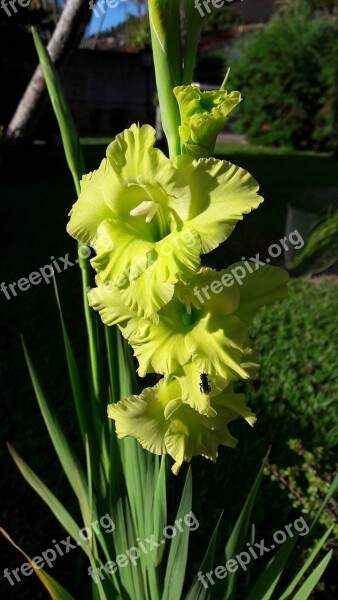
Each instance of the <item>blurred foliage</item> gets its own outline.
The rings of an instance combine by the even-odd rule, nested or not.
[[[124,40],[124,46],[132,50],[141,50],[146,44],[150,44],[150,30],[148,17],[144,3],[140,2],[138,15],[129,14],[126,20],[108,30],[100,32],[99,37],[116,36],[123,36]],[[209,14],[206,13],[202,23],[202,31],[221,31],[229,27],[239,25],[244,22],[243,17],[234,11],[228,8],[222,9],[215,9]],[[184,31],[184,23],[182,20],[182,28]]]
[[[130,14],[125,25],[126,29],[126,46],[132,49],[139,50],[143,48],[151,42],[150,33],[149,19],[147,15],[137,17]]]
[[[288,443],[289,448],[297,455],[297,463],[284,469],[269,463],[265,469],[265,474],[270,476],[271,480],[279,483],[281,489],[287,490],[288,497],[292,502],[292,506],[297,509],[300,509],[303,514],[307,515],[307,521],[314,519],[323,501],[338,470],[337,468],[335,474],[332,470],[332,455],[330,462],[327,456],[327,451],[323,446],[317,447],[310,451],[304,449],[301,441],[297,439],[290,439]],[[338,504],[333,496],[328,503],[319,519],[319,523],[323,526],[323,533],[334,524],[333,535],[338,540]],[[330,546],[330,541],[326,544]]]
[[[338,17],[319,16],[315,19],[310,18],[308,10],[303,8],[298,13],[274,18],[266,27],[253,35],[242,47],[239,59],[232,71],[232,89],[240,89],[244,98],[240,118],[236,126],[238,131],[245,134],[249,140],[265,145],[286,146],[298,149],[333,150],[338,146]]]
[[[306,2],[303,0],[276,0],[276,7],[277,11],[281,14],[303,11],[305,4],[310,14],[326,13],[327,14],[337,14],[338,10],[338,0],[306,0]]]
[[[122,42],[123,47],[132,50],[139,50],[145,47],[146,45],[151,43],[149,19],[147,14],[140,14],[136,16],[131,14],[129,14],[126,19],[117,25],[107,30],[100,32],[98,37],[103,38],[111,36],[114,37],[120,37]]]
[[[306,242],[304,248],[296,254],[292,267],[305,266],[311,273],[317,273],[327,269],[335,263],[338,259],[338,210],[331,208],[325,216],[316,222],[311,232],[310,236]]]
[[[255,346],[261,353],[261,365],[259,377],[254,386],[245,384],[248,405],[258,413],[258,424],[261,417],[269,424],[269,439],[282,451],[291,431],[297,432],[297,436],[307,440],[307,447],[311,442],[311,449],[322,444],[332,447],[338,447],[338,408],[336,400],[338,393],[338,377],[335,358],[338,339],[338,297],[336,284],[323,285],[320,280],[291,280],[289,301],[279,304],[270,312],[264,309],[255,319],[249,334],[256,342]]]
[[[206,14],[202,24],[202,31],[221,31],[229,27],[244,24],[244,19],[240,14],[229,8],[219,9],[214,8],[210,14]]]

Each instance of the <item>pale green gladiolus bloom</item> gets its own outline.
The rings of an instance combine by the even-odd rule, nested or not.
[[[176,475],[184,461],[190,462],[194,456],[202,455],[216,463],[219,445],[235,447],[237,440],[229,433],[228,424],[240,416],[251,425],[255,423],[256,417],[245,404],[244,396],[234,393],[231,385],[220,394],[211,400],[214,417],[208,417],[200,414],[187,405],[182,403],[181,396],[181,389],[178,381],[166,376],[155,387],[144,389],[140,396],[131,396],[108,406],[108,416],[115,420],[116,431],[119,438],[130,436],[135,437],[145,449],[157,455],[168,454],[175,460],[172,470]]]
[[[107,325],[118,324],[124,336],[130,343],[139,362],[139,373],[142,377],[151,372],[174,376],[180,379],[182,399],[200,413],[211,416],[210,403],[214,394],[222,391],[231,380],[250,377],[255,364],[255,357],[250,356],[248,349],[248,328],[259,308],[287,296],[287,284],[289,277],[284,270],[266,265],[258,267],[252,265],[252,273],[247,271],[241,285],[233,279],[233,273],[240,267],[244,270],[244,263],[237,263],[226,270],[219,272],[204,267],[192,278],[190,284],[177,284],[174,296],[158,313],[158,319],[155,323],[148,319],[140,318],[121,302],[121,295],[98,280],[98,287],[90,291],[89,301],[93,308],[99,311],[102,319]],[[211,385],[210,399],[199,391],[199,378],[202,373],[208,374]]]
[[[224,127],[229,114],[242,100],[240,92],[236,91],[229,93],[225,90],[215,91],[202,91],[196,86],[188,85],[175,87],[174,91],[180,110],[181,124],[179,128],[179,132],[183,147],[184,153],[191,155],[196,158],[205,158],[213,155],[217,137]]]
[[[154,149],[155,133],[153,128],[147,125],[141,127],[134,125],[122,133],[109,145],[106,156],[98,170],[82,178],[80,197],[73,207],[67,230],[75,238],[96,248],[97,256],[92,260],[92,264],[99,274],[102,282],[112,282],[120,292],[125,303],[140,316],[150,317],[155,314],[172,299],[177,281],[188,282],[191,274],[196,272],[200,265],[200,254],[209,252],[229,237],[237,222],[263,201],[258,194],[258,184],[246,171],[228,162],[213,159],[196,161],[188,156],[180,156],[171,161],[159,149]]]
[[[217,272],[212,269],[203,268],[191,279],[191,283],[187,285],[177,284],[173,299],[158,313],[159,321],[156,325],[149,322],[142,335],[137,335],[129,340],[139,361],[139,372],[142,377],[147,373],[154,372],[166,375],[175,373],[192,361],[198,373],[207,373],[213,385],[222,385],[222,380],[232,380],[240,378],[249,378],[249,373],[241,365],[243,354],[247,346],[248,328],[259,308],[277,300],[287,297],[287,283],[290,277],[284,270],[266,265],[251,273],[247,273],[241,285],[234,280],[230,288],[220,285],[221,293],[213,293],[211,286],[216,282],[221,282],[223,277],[227,284],[236,268],[243,267],[243,263],[237,263],[225,271]]]

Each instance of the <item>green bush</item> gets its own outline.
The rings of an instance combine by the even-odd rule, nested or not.
[[[229,27],[240,25],[244,23],[244,19],[240,14],[235,11],[229,8],[225,8],[221,11],[217,9],[212,10],[209,14],[204,17],[202,24],[202,31],[221,31]]]
[[[293,506],[307,516],[308,521],[314,519],[322,504],[338,470],[333,468],[334,458],[323,446],[315,448],[311,451],[305,450],[300,440],[289,439],[288,446],[294,454],[291,466],[281,469],[276,465],[268,463],[264,473],[273,481],[278,483],[282,490],[286,491]],[[333,525],[333,538],[338,540],[338,504],[333,496],[327,504],[319,519],[322,530],[318,535],[322,535]],[[326,543],[326,549],[331,545],[331,539]]]
[[[234,89],[240,89],[244,98],[240,113],[240,118],[236,126],[239,131],[245,134],[249,140],[262,144],[292,147],[298,149],[331,150],[338,145],[338,18],[326,15],[311,19],[306,9],[292,15],[277,17],[270,22],[268,26],[254,34],[246,44],[242,46],[239,59],[233,69],[231,82]]]
[[[301,438],[309,450],[324,443],[328,447],[338,447],[338,409],[336,400],[338,391],[338,381],[335,360],[338,337],[337,326],[338,321],[337,314],[338,308],[337,287],[335,283],[326,283],[319,279],[292,279],[289,288],[289,299],[276,305],[269,315],[265,308],[255,319],[250,331],[251,337],[257,341],[256,346],[261,355],[261,366],[255,388],[246,384],[247,403],[269,427],[269,437],[272,443],[282,451],[285,441],[292,436]]]

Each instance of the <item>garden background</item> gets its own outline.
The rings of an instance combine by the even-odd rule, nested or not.
[[[334,0],[305,2],[294,0],[257,4],[248,1],[218,10],[205,19],[195,80],[207,88],[220,86],[227,66],[232,67],[228,88],[241,90],[244,100],[220,137],[215,155],[248,169],[260,183],[265,203],[238,225],[228,244],[226,257],[221,249],[208,256],[205,264],[217,264],[219,268],[260,252],[261,258],[290,231],[290,222],[309,240],[310,228],[329,214],[330,223],[337,223],[338,197],[338,30],[337,4]],[[261,369],[254,385],[246,385],[247,402],[259,418],[254,430],[235,423],[231,430],[240,441],[236,450],[221,449],[218,465],[194,458],[195,514],[201,525],[192,538],[191,565],[200,563],[202,549],[223,509],[225,513],[220,538],[225,539],[269,446],[272,476],[267,472],[254,510],[255,527],[267,537],[302,513],[305,519],[315,512],[337,470],[338,429],[337,326],[337,226],[330,225],[322,240],[299,265],[286,264],[291,269],[290,299],[261,312],[250,331],[261,353]],[[39,109],[20,137],[5,135],[36,62],[28,25],[34,23],[47,42],[54,29],[63,5],[37,2],[10,16],[0,13],[1,74],[2,86],[0,122],[3,126],[0,155],[1,223],[1,280],[9,284],[48,264],[52,257],[76,257],[76,247],[65,231],[68,212],[75,198],[53,116],[47,102],[39,102]],[[75,419],[52,284],[41,283],[8,299],[1,293],[1,396],[2,420],[1,443],[2,479],[1,524],[32,556],[49,547],[52,539],[65,539],[64,532],[14,467],[4,445],[8,440],[67,505],[69,493],[38,411],[22,351],[20,336],[24,337],[44,384],[71,436]],[[97,167],[112,136],[135,121],[156,123],[156,98],[153,72],[148,53],[149,35],[146,18],[146,3],[129,4],[112,17],[83,19],[83,32],[78,47],[69,51],[63,71],[73,115],[81,133],[87,171]],[[75,265],[56,276],[64,314],[76,354],[81,357],[84,335],[79,271]],[[77,550],[56,562],[52,575],[80,598],[84,598],[89,585],[85,563]],[[1,581],[4,598],[36,599],[48,597],[33,576],[25,578],[12,589],[6,580]],[[337,548],[334,542],[335,557],[313,597],[330,600],[337,597]],[[1,539],[1,564],[11,570],[22,563],[20,556]],[[99,75],[100,87],[93,84],[83,70],[87,61],[79,58],[81,52]],[[333,499],[323,518],[323,527],[337,520],[338,506]],[[185,473],[172,478],[170,493],[174,499]],[[298,439],[301,443],[292,450],[287,441]],[[87,367],[84,355],[80,370],[85,378]],[[284,265],[286,257],[282,254],[273,264]],[[78,568],[83,572],[82,580],[73,581]],[[115,88],[111,107],[108,88]],[[123,92],[122,86],[128,79],[130,88]],[[104,81],[111,65],[110,82]]]

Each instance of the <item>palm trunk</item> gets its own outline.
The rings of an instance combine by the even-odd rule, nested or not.
[[[47,48],[52,60],[58,69],[64,66],[66,61],[77,48],[82,37],[87,23],[91,15],[88,5],[88,0],[67,0],[59,21],[49,42]],[[5,140],[9,142],[17,142],[21,140],[32,132],[41,112],[46,95],[46,88],[43,75],[40,67],[37,67],[6,130]]]

